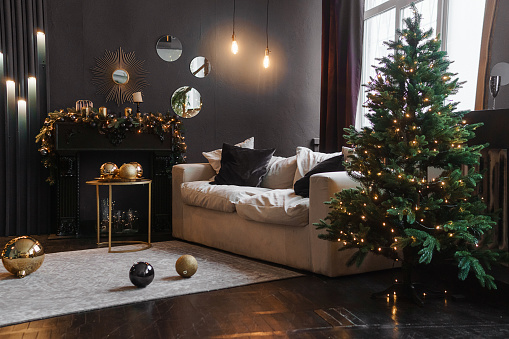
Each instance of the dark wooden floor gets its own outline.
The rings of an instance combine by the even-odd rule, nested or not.
[[[286,337],[301,338],[509,338],[509,285],[499,281],[499,291],[490,294],[470,282],[462,284],[446,278],[447,272],[422,272],[425,277],[435,276],[428,285],[440,290],[448,289],[448,298],[426,298],[424,308],[400,297],[396,299],[370,299],[371,293],[379,291],[390,285],[400,272],[396,270],[370,273],[333,279],[311,274],[302,277],[134,304],[63,316],[19,324],[0,328],[0,339],[11,338],[230,338]],[[96,245],[93,239],[49,240],[45,237],[39,237],[47,253],[59,251],[92,248]],[[167,235],[155,235],[154,240],[169,240]],[[501,276],[508,276],[508,268],[499,271]],[[0,247],[4,245],[8,238],[0,238]],[[0,312],[16,312],[14,304],[11,309]]]

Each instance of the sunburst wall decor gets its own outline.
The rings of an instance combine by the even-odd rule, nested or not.
[[[119,106],[127,101],[132,102],[132,96],[134,92],[139,92],[148,85],[145,77],[148,72],[143,67],[144,61],[136,59],[135,52],[126,53],[120,48],[114,52],[105,51],[104,56],[96,58],[96,65],[91,70],[93,74],[92,82],[98,87],[97,93],[106,95],[106,101],[115,101]]]

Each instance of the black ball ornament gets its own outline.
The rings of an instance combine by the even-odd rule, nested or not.
[[[143,288],[149,285],[153,281],[154,277],[154,270],[153,266],[148,263],[144,262],[140,262],[133,264],[129,272],[129,277],[132,284],[139,288]]]

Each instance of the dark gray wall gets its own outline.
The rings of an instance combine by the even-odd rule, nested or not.
[[[509,44],[506,42],[509,35],[509,20],[507,20],[507,14],[509,14],[509,1],[500,0],[498,3],[497,13],[496,14],[491,53],[491,60],[488,67],[488,75],[494,65],[500,62],[504,62],[509,63]],[[501,87],[496,99],[496,108],[509,108],[509,85]],[[488,97],[488,106],[485,108],[491,108],[493,103],[493,99],[490,93],[488,82],[485,88],[485,92]]]
[[[50,96],[50,110],[73,106],[78,99],[91,99],[96,107],[103,106],[120,113],[127,104],[119,106],[96,93],[90,69],[95,65],[95,57],[102,57],[105,50],[114,51],[121,47],[126,52],[134,51],[138,59],[145,60],[144,67],[149,73],[147,79],[150,85],[143,90],[144,102],[141,107],[143,112],[166,112],[170,107],[170,97],[178,87],[190,84],[202,94],[203,110],[194,118],[184,120],[189,163],[205,161],[200,152],[220,148],[223,142],[236,143],[254,135],[256,148],[276,147],[276,155],[287,156],[295,154],[295,146],[309,146],[311,139],[319,135],[320,60],[321,36],[321,0],[278,0],[269,2],[269,47],[272,52],[270,69],[263,69],[262,62],[265,46],[266,2],[258,0],[236,0],[236,33],[240,51],[234,56],[230,50],[232,27],[233,1],[215,0],[164,1],[160,0],[143,1],[135,0],[115,1],[93,0],[52,0],[47,2],[47,26]],[[168,34],[178,37],[184,46],[182,56],[175,62],[169,64],[158,57],[155,47],[158,38]],[[189,62],[197,55],[208,57],[212,65],[212,73],[204,79],[195,78],[189,71]]]

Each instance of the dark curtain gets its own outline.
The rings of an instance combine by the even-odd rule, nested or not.
[[[332,152],[339,151],[346,143],[343,137],[344,128],[354,124],[361,77],[363,27],[364,0],[322,0],[322,51],[321,84],[320,131],[320,152]]]
[[[43,169],[35,138],[46,116],[46,76],[45,48],[37,43],[37,32],[44,32],[44,0],[0,0],[0,171],[0,236],[21,235],[48,233],[49,219],[48,209],[49,199],[48,188],[43,179]],[[26,101],[26,110],[19,109],[19,99]],[[7,95],[7,81],[11,84],[10,100]]]

